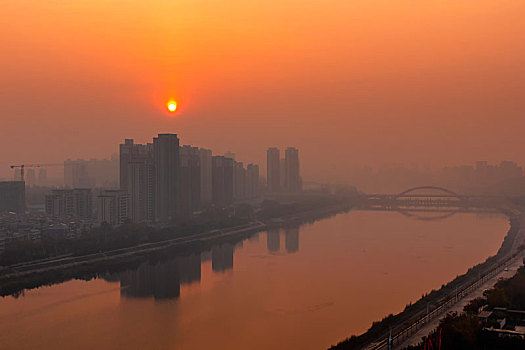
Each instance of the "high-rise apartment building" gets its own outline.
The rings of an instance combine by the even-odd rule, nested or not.
[[[523,169],[517,165],[517,163],[510,161],[501,161],[499,165],[492,165],[485,161],[477,161],[475,168],[475,181],[477,185],[485,186],[494,184],[509,180],[523,177]]]
[[[200,208],[201,196],[201,175],[200,150],[196,147],[189,146],[185,145],[180,148],[180,158],[181,180],[181,215],[185,217],[190,217],[192,213]]]
[[[81,159],[74,160],[68,159],[64,162],[64,185],[70,188],[90,188],[108,186],[113,186],[117,185],[119,168],[118,157],[114,155],[109,159],[91,159],[87,160]]]
[[[519,166],[516,162],[510,161],[501,161],[499,167],[499,173],[500,177],[502,180],[519,178],[523,177],[523,168]]]
[[[259,169],[258,165],[253,164],[249,164],[247,165],[246,174],[246,187],[245,193],[247,198],[253,198],[258,196],[259,194]]]
[[[235,160],[236,158],[236,157],[235,153],[231,152],[232,151],[227,151],[226,153],[225,151],[224,157],[229,158]]]
[[[269,193],[275,193],[280,191],[280,153],[279,149],[272,147],[267,150],[267,188]]]
[[[286,165],[285,158],[281,158],[279,164],[279,178],[280,182],[279,183],[281,192],[285,190],[286,186]]]
[[[25,182],[21,181],[0,181],[0,212],[14,212],[22,215],[25,211]]]
[[[299,165],[299,150],[293,147],[288,147],[285,152],[285,181],[284,183],[285,191],[294,193],[300,191],[302,186],[301,181]]]
[[[200,165],[201,173],[200,177],[201,181],[201,203],[211,203],[212,199],[212,151],[210,150],[201,148],[199,149],[200,155]]]
[[[40,168],[38,174],[38,184],[42,186],[47,184],[47,170],[42,168]]]
[[[128,215],[132,222],[153,222],[155,219],[155,200],[153,150],[153,144],[150,143],[145,145],[137,144],[131,139],[126,139],[124,144],[120,144],[120,190],[127,193],[129,201]]]
[[[246,171],[242,162],[240,162],[234,161],[234,198],[237,199],[243,199],[247,196],[245,194],[246,188]]]
[[[35,169],[27,169],[26,172],[25,177],[26,185],[29,186],[34,186],[36,183],[36,174]]]
[[[97,197],[97,221],[100,225],[104,222],[113,226],[125,223],[129,218],[129,199],[128,195],[125,191],[117,190],[104,190]]]
[[[155,170],[155,206],[156,220],[163,222],[168,222],[177,218],[179,207],[181,182],[180,181],[180,169],[179,140],[177,134],[160,134],[153,139],[153,155]]]
[[[212,156],[212,199],[213,203],[219,206],[225,206],[231,204],[234,198],[233,187],[234,160],[223,156]]]
[[[15,168],[14,171],[14,178],[13,178],[15,182],[22,181],[23,181],[22,177],[21,168]]]
[[[135,144],[132,139],[127,139],[120,146],[120,192],[127,194],[127,217],[134,222],[158,222],[165,223],[189,217],[205,203],[211,203],[223,207],[229,205],[236,199],[253,198],[259,194],[259,166],[250,163],[246,169],[241,162],[236,162],[233,158],[222,156],[213,156],[210,150],[189,146],[181,146],[177,134],[160,134],[153,139],[153,143],[145,145]],[[115,206],[117,192],[102,194],[99,198],[100,205]],[[114,209],[107,209],[112,221],[117,223],[120,219],[113,218]],[[277,153],[277,170],[279,170],[279,150],[275,149]]]
[[[95,179],[88,176],[87,168],[85,162],[82,160],[74,160],[68,159],[64,161],[64,185],[70,188],[84,187],[89,188],[95,186]]]

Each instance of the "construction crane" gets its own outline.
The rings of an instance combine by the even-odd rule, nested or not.
[[[10,167],[11,169],[20,168],[21,177],[21,181],[25,181],[25,177],[24,170],[26,168],[36,168],[54,166],[63,166],[63,163],[55,163],[53,164],[30,164],[14,165],[10,165]]]

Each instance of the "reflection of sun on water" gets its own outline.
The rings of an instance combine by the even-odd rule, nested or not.
[[[167,107],[170,112],[174,112],[177,108],[177,104],[176,101],[171,100],[167,102]]]

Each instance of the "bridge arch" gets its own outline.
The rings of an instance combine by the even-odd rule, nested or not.
[[[450,190],[442,187],[436,186],[418,186],[406,190],[396,195],[395,198],[398,198],[405,195],[415,191],[427,189],[440,191],[446,193],[459,199],[461,199],[461,196],[453,191]]]
[[[459,212],[459,210],[455,210],[436,216],[427,216],[417,215],[417,213],[414,213],[409,210],[397,210],[396,212],[405,216],[409,218],[421,221],[434,221],[443,220],[453,216]]]

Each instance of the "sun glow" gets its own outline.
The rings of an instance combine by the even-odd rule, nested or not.
[[[172,100],[168,101],[166,105],[167,105],[168,110],[171,112],[175,112],[176,108],[177,110],[177,105],[176,101]]]

